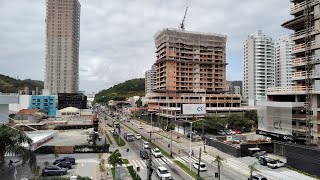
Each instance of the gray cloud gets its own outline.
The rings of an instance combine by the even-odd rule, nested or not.
[[[80,88],[89,92],[103,89],[128,79],[143,77],[146,70],[154,63],[155,59],[153,35],[159,30],[169,27],[178,27],[183,16],[186,4],[189,6],[186,22],[186,30],[228,34],[228,39],[227,59],[228,63],[228,80],[241,79],[241,52],[242,44],[248,34],[260,29],[275,39],[290,32],[280,26],[283,22],[291,18],[289,14],[291,5],[289,0],[226,0],[222,1],[204,0],[113,0],[106,1],[99,0],[80,0],[81,4],[80,69]],[[26,1],[13,0],[0,2],[0,73],[13,76],[43,80],[45,44],[45,1],[31,0]]]

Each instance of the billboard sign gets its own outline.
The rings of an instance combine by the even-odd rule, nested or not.
[[[206,105],[204,104],[183,104],[182,107],[182,114],[206,114]]]

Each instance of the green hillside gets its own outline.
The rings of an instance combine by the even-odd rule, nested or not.
[[[125,100],[129,97],[136,96],[144,96],[145,86],[145,79],[143,78],[139,78],[141,79],[134,79],[126,81],[123,83],[118,84],[113,86],[113,87],[101,91],[95,95],[95,101],[98,102],[106,102],[110,100],[115,100],[120,101]]]
[[[39,86],[39,90],[42,90],[44,86],[44,83],[41,81],[33,80],[29,79],[21,80],[17,79],[7,76],[0,74],[0,92],[3,93],[17,93],[19,89],[20,90],[25,89],[23,88],[28,87],[30,91],[31,90],[35,90],[37,86],[38,88]]]

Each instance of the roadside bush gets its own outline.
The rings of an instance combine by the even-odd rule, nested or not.
[[[133,180],[141,180],[140,176],[138,175],[133,167],[134,166],[127,166],[127,168]]]
[[[111,145],[107,144],[104,144],[106,145],[97,146],[99,145],[76,145],[74,148],[74,153],[97,153],[102,152],[107,153],[109,150],[109,146]]]
[[[55,151],[54,146],[43,146],[41,147],[36,150],[35,149],[35,153],[40,154],[54,154]]]

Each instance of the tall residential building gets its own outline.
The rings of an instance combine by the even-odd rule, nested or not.
[[[275,86],[278,87],[282,87],[291,86],[295,84],[292,80],[292,76],[294,72],[294,67],[293,69],[292,63],[294,56],[292,52],[292,47],[294,46],[294,42],[292,41],[290,36],[284,36],[286,37],[282,37],[276,42],[275,49]]]
[[[274,66],[275,60],[274,55],[274,44],[273,39],[263,34],[261,30],[260,31],[250,34],[244,44],[243,49],[243,95],[244,99],[248,102],[249,106],[254,106],[256,103],[256,101],[266,101],[266,92],[268,87],[274,87]]]
[[[150,93],[152,93],[154,91],[156,84],[156,66],[154,65],[152,65],[151,69],[145,72],[145,94]]]
[[[295,5],[291,9],[290,14],[294,16],[292,19],[282,24],[283,27],[294,31],[291,37],[295,44],[292,49],[294,56],[292,63],[294,70],[294,72],[291,78],[294,82],[294,86],[284,87],[277,87],[268,89],[268,101],[264,106],[266,110],[265,113],[260,114],[259,129],[264,131],[265,134],[273,135],[276,134],[275,139],[279,139],[282,137],[286,140],[289,138],[298,143],[315,144],[320,143],[320,57],[320,19],[317,17],[320,17],[320,6],[319,1],[307,0],[290,0]],[[274,109],[272,113],[270,113],[272,108]],[[286,117],[281,117],[283,113]],[[285,108],[287,108],[286,113],[284,112]],[[280,136],[284,134],[285,136]]]
[[[55,95],[59,93],[77,93],[79,89],[79,51],[80,29],[80,10],[81,6],[78,0],[47,0],[46,11],[46,48],[44,89],[50,90],[51,94]]]
[[[155,39],[156,55],[157,59],[155,63],[156,67],[156,87],[153,93],[147,94],[148,100],[148,109],[152,111],[158,111],[161,120],[166,120],[167,124],[179,118],[191,120],[193,115],[186,115],[181,113],[181,106],[184,104],[206,104],[207,113],[211,113],[219,111],[231,110],[240,106],[240,95],[232,95],[226,93],[226,42],[227,38],[225,35],[194,32],[174,29],[164,29],[155,34],[154,39]],[[204,115],[198,115],[203,117]]]

